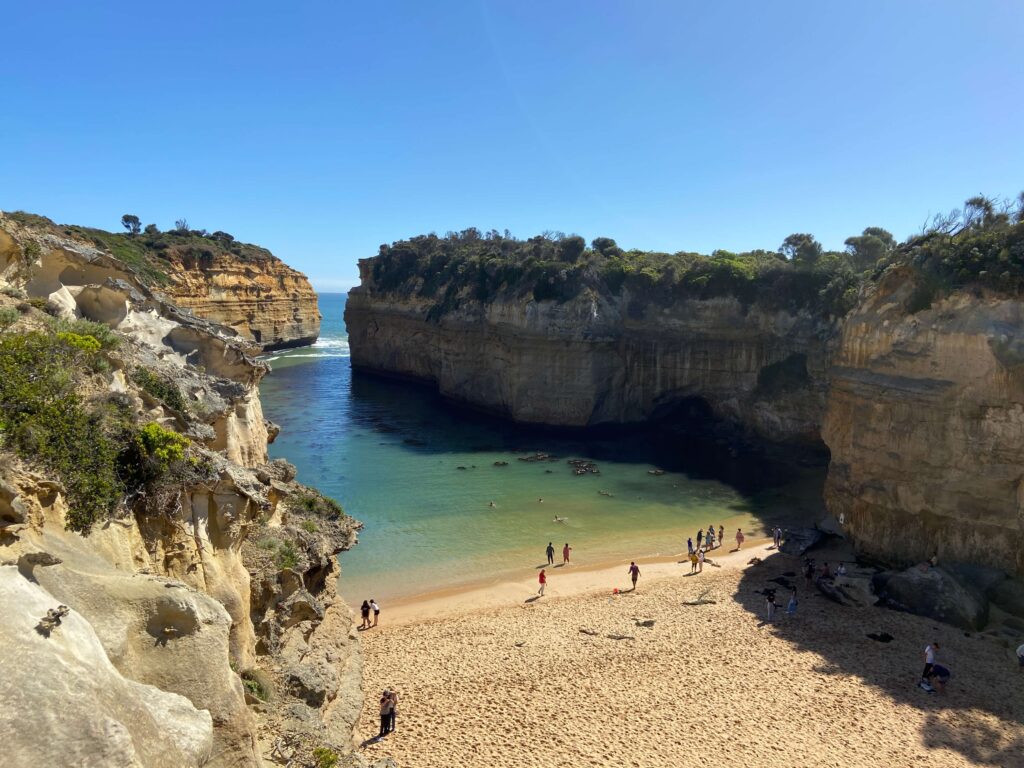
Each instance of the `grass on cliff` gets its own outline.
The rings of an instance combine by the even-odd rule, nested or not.
[[[112,232],[90,227],[56,224],[46,217],[20,211],[4,214],[13,220],[35,229],[82,240],[108,252],[120,261],[133,268],[147,284],[160,286],[168,283],[169,261],[178,261],[188,270],[209,268],[220,255],[240,261],[254,263],[277,260],[270,251],[259,246],[238,241],[230,234],[220,231],[209,233],[205,230],[177,229],[162,232],[151,226],[147,231],[134,234],[126,232]]]
[[[175,466],[185,464],[188,439],[155,423],[138,426],[129,399],[119,394],[86,399],[81,393],[83,381],[102,368],[104,341],[84,332],[89,325],[69,324],[70,329],[0,334],[0,447],[55,475],[65,489],[68,502],[67,527],[86,534],[93,525],[110,517],[128,493],[137,493],[172,473]]]

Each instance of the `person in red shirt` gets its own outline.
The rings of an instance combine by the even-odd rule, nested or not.
[[[546,573],[544,569],[542,569],[539,574],[538,581],[539,579],[539,586],[538,595],[543,597],[546,584]]]
[[[569,563],[570,557],[571,547],[566,542],[563,548],[563,565]]]

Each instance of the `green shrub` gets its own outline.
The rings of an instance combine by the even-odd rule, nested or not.
[[[279,568],[284,569],[295,569],[299,562],[299,555],[294,542],[288,540],[280,543],[276,555],[276,562]]]
[[[313,750],[313,756],[316,761],[316,768],[337,768],[340,758],[336,752],[326,747],[318,747]]]
[[[4,332],[14,324],[20,317],[18,310],[12,307],[2,307],[0,310],[0,332]]]
[[[254,697],[264,702],[272,700],[273,685],[271,680],[268,675],[261,670],[255,668],[242,671],[240,676],[244,687],[247,692]]]
[[[190,444],[190,440],[174,431],[167,429],[152,421],[140,429],[136,437],[138,444],[144,452],[154,463],[160,472],[167,471],[171,464],[182,460],[186,449]]]
[[[292,496],[288,501],[291,505],[302,511],[315,514],[328,519],[339,519],[344,513],[342,507],[334,500],[328,497],[312,493],[300,493]]]
[[[174,383],[162,378],[146,368],[138,367],[131,372],[131,379],[145,391],[163,402],[168,406],[180,412],[187,411],[186,402],[180,390]]]
[[[105,324],[82,319],[73,320],[53,320],[49,322],[56,333],[66,333],[92,337],[98,342],[101,348],[109,350],[117,348],[121,342],[118,334]]]
[[[301,524],[301,528],[309,533],[315,533],[319,531],[319,527],[314,521],[310,520],[304,520]]]
[[[91,353],[101,350],[101,343],[94,337],[90,335],[82,335],[72,332],[57,332],[57,337],[64,342],[85,352]]]
[[[41,464],[57,475],[64,487],[69,501],[68,528],[86,533],[93,523],[110,515],[122,498],[124,487],[120,472],[122,450],[130,438],[128,425],[101,408],[89,411],[74,390],[74,372],[81,367],[82,350],[55,336],[36,331],[26,334],[9,334],[0,338],[0,430],[6,443],[25,460]]]
[[[35,296],[37,297],[29,297],[27,301],[33,308],[44,311],[48,308],[49,302],[49,297]]]

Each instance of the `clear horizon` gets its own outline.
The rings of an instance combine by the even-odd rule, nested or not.
[[[17,6],[5,13],[5,84],[0,209],[36,212],[61,222],[118,230],[121,214],[132,213],[167,230],[178,219],[264,246],[310,277],[319,292],[341,292],[357,282],[356,259],[376,254],[379,244],[433,231],[507,229],[524,238],[547,230],[614,238],[625,247],[667,251],[774,249],[791,232],[811,232],[830,250],[868,226],[882,226],[904,240],[931,215],[958,207],[972,194],[1013,197],[1024,187],[1024,151],[1018,138],[1024,107],[1018,92],[1024,73],[1017,37],[1024,26],[1024,4],[1007,2],[867,2],[848,7],[802,1],[779,7],[733,0],[713,6],[654,2],[638,7],[603,2],[394,4],[353,8],[318,2],[290,8],[258,1],[239,9],[184,2],[170,19],[160,8],[112,1],[101,6]]]

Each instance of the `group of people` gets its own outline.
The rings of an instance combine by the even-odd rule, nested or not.
[[[688,538],[687,543],[688,557],[691,563],[691,573],[702,573],[706,551],[721,547],[724,543],[725,530],[723,524],[718,527],[717,534],[714,526],[708,526],[706,534],[703,528],[699,529],[696,536],[696,547],[693,538]],[[745,538],[742,529],[737,529],[736,535],[737,551],[742,548]]]
[[[778,607],[776,595],[776,589],[764,589],[764,594],[766,598],[766,602],[767,622],[773,622]],[[795,617],[798,606],[798,600],[796,587],[791,587],[791,593],[786,608],[787,615],[791,617]]]
[[[538,577],[539,587],[537,594],[543,597],[547,581],[546,569],[542,568],[539,573]],[[555,550],[552,542],[549,542],[546,548],[547,565],[554,565],[554,558]],[[567,565],[570,561],[570,554],[572,549],[567,542],[563,545],[562,553],[563,559],[562,566]]]
[[[380,608],[373,598],[362,601],[361,610],[361,616],[362,622],[359,628],[361,630],[369,629],[377,626],[380,612]],[[370,622],[370,618],[371,610],[373,615],[372,624]]]
[[[385,689],[382,693],[380,700],[380,726],[378,738],[382,738],[387,735],[394,732],[396,720],[398,699],[398,693],[389,689]]]

